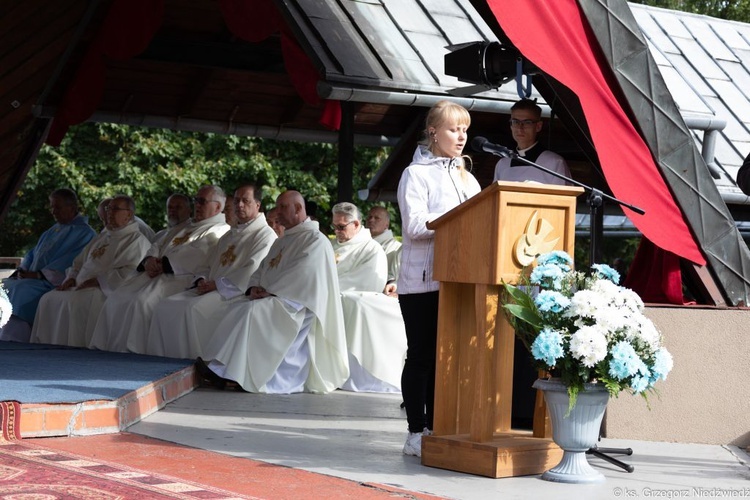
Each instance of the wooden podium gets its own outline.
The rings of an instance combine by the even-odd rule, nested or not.
[[[563,250],[573,255],[574,249],[576,197],[583,192],[582,188],[511,182],[495,182],[477,195],[427,225],[435,231],[434,277],[440,282],[435,399],[434,435],[423,437],[422,461],[424,465],[497,478],[541,473],[557,464],[563,453],[552,441],[548,417],[541,393],[537,394],[532,431],[511,430],[511,409],[515,334],[499,304],[503,283],[515,283],[523,268],[533,263],[536,255],[554,250]]]

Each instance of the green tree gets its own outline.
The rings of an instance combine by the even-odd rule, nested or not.
[[[674,10],[706,15],[718,18],[743,22],[750,22],[750,1],[746,0],[634,0],[633,3],[648,5]]]
[[[49,193],[59,187],[69,187],[78,193],[84,214],[89,216],[91,225],[98,229],[102,227],[95,210],[101,199],[120,193],[132,196],[137,203],[137,214],[157,231],[165,225],[165,200],[171,193],[178,192],[193,195],[202,184],[217,184],[230,193],[238,186],[247,182],[260,183],[264,188],[263,206],[269,209],[280,192],[286,189],[298,189],[305,198],[316,202],[320,208],[318,216],[325,228],[330,221],[329,209],[336,200],[338,157],[337,146],[332,144],[300,143],[216,134],[193,133],[110,124],[84,124],[72,128],[58,148],[43,147],[0,227],[0,255],[21,255],[35,243],[42,231],[52,224],[53,220],[47,209]],[[355,189],[363,189],[387,156],[384,148],[357,148],[355,152]],[[370,205],[354,201],[366,212]]]

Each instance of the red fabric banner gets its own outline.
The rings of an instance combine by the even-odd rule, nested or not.
[[[277,32],[281,33],[281,44],[285,68],[292,84],[305,103],[316,106],[322,102],[316,90],[320,75],[310,59],[298,43],[271,0],[219,0],[218,4],[228,28],[236,37],[250,42],[257,43]],[[332,130],[340,129],[341,112],[339,101],[325,101],[320,120],[321,124]]]
[[[657,247],[647,239],[643,238],[640,244],[623,285],[635,291],[645,303],[667,303],[680,305],[693,304],[695,302],[686,302],[683,295],[680,262],[679,257],[672,253],[661,249]]]
[[[526,58],[543,71],[565,85],[579,97],[607,182],[615,197],[645,210],[645,215],[638,215],[625,208],[626,214],[643,235],[659,247],[700,265],[705,264],[705,259],[668,187],[656,165],[650,150],[631,122],[612,90],[617,84],[592,32],[575,0],[540,1],[536,0],[515,0],[511,9],[506,1],[488,0],[488,4],[505,33]]]
[[[80,124],[92,115],[101,101],[103,94],[106,74],[105,57],[120,60],[132,58],[145,50],[161,24],[164,10],[164,0],[115,0],[111,6],[97,36],[89,48],[74,78],[68,87],[51,126],[46,142],[53,146],[58,146],[71,125]]]

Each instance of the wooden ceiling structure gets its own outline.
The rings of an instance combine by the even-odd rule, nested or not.
[[[440,99],[451,98],[472,112],[471,136],[483,136],[498,144],[513,144],[508,124],[509,110],[520,94],[513,79],[497,88],[457,98],[454,90],[469,85],[445,74],[444,56],[461,43],[480,41],[492,42],[505,35],[483,0],[57,0],[0,0],[0,220],[6,214],[43,143],[58,144],[69,127],[86,121],[103,122],[300,141],[339,143],[339,200],[353,200],[352,151],[354,145],[393,146],[392,154],[359,196],[363,199],[393,201],[402,170],[408,165],[420,135],[426,110]],[[546,118],[542,143],[566,158],[575,179],[610,194],[576,96],[550,78],[538,74],[533,81]],[[491,183],[496,157],[472,152],[474,173],[483,187]],[[550,112],[552,108],[566,118],[565,123]],[[551,108],[541,96],[555,98]],[[732,302],[744,302],[744,293]]]
[[[67,127],[85,120],[301,141],[337,142],[345,152],[347,145],[397,146],[368,191],[359,194],[367,199],[392,201],[401,171],[408,164],[420,134],[426,109],[436,101],[450,96],[451,89],[468,85],[444,74],[443,61],[448,46],[476,40],[493,41],[497,39],[468,0],[392,0],[375,2],[280,0],[60,0],[52,3],[42,0],[4,0],[0,24],[0,170],[0,218],[6,213],[44,141],[57,143]],[[514,81],[499,88],[457,100],[472,111],[472,133],[503,144],[513,144],[507,125],[509,107],[518,97]],[[548,125],[550,146],[569,159],[577,179],[607,188],[594,165],[557,119]],[[474,172],[484,186],[492,180],[494,156],[474,154]],[[346,164],[340,168],[340,198],[354,197]],[[340,129],[321,124],[321,117],[338,105],[341,116]],[[254,25],[249,34],[236,29],[242,23]],[[299,82],[314,71],[318,81]],[[315,53],[315,61],[300,56]]]

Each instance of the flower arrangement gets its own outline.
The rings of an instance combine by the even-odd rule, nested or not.
[[[604,384],[612,397],[624,390],[646,397],[657,380],[666,378],[673,365],[673,358],[663,345],[661,335],[655,326],[643,313],[644,303],[632,290],[618,286],[620,274],[608,265],[594,264],[589,275],[574,270],[572,258],[566,253],[559,250],[537,256],[537,265],[520,286],[504,284],[507,299],[503,305],[509,319],[520,339],[531,354],[538,369],[545,370],[560,378],[568,390],[571,410],[575,405],[577,396],[586,383],[599,382]]]
[[[6,291],[0,282],[0,328],[4,326],[9,320],[12,314],[12,305],[9,299]]]

